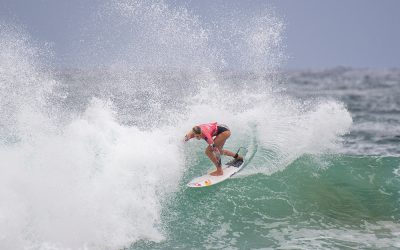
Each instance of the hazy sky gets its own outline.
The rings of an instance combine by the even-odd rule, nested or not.
[[[287,50],[293,58],[289,61],[288,66],[295,67],[321,67],[340,65],[359,67],[400,67],[400,0],[336,0],[332,1],[310,0],[281,1],[277,0],[274,3],[287,24]]]
[[[218,18],[215,9],[223,5],[225,10],[238,9],[249,14],[267,6],[275,8],[277,15],[281,17],[286,26],[284,42],[286,54],[290,57],[284,67],[293,68],[322,68],[340,66],[365,67],[400,67],[400,0],[263,0],[193,0],[189,1],[181,0],[169,1],[176,5],[184,5],[203,20],[208,21]],[[81,31],[82,25],[96,10],[99,4],[105,0],[4,0],[0,0],[0,19],[17,23],[25,28],[32,38],[41,42],[48,42],[52,44],[56,55],[69,54],[70,45]]]

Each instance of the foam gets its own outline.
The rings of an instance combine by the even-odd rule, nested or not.
[[[161,203],[177,188],[183,165],[181,145],[175,130],[167,126],[144,130],[134,126],[122,126],[115,118],[116,113],[111,102],[93,98],[83,113],[73,115],[61,124],[55,122],[56,116],[48,106],[53,87],[59,83],[41,68],[40,49],[33,46],[25,35],[11,29],[6,30],[2,27],[0,62],[3,67],[0,75],[2,84],[2,109],[0,156],[2,160],[0,182],[0,199],[4,201],[0,207],[0,247],[6,249],[47,249],[120,248],[128,245],[140,239],[162,240],[164,236],[160,226]]]
[[[98,100],[94,100],[83,115],[57,133],[47,133],[31,134],[30,143],[24,141],[0,151],[1,156],[7,164],[2,168],[2,199],[8,201],[6,206],[1,207],[3,219],[1,231],[5,238],[3,247],[14,248],[28,243],[43,242],[55,243],[61,248],[71,248],[78,249],[84,245],[97,248],[106,246],[114,248],[122,247],[141,238],[146,238],[157,241],[163,238],[162,232],[156,228],[160,221],[161,200],[169,193],[176,189],[183,166],[179,145],[175,140],[176,136],[169,127],[153,131],[142,131],[134,127],[125,127],[118,124],[105,104]],[[8,229],[10,224],[14,225],[15,231]]]
[[[289,226],[285,229],[279,230],[277,229],[271,230],[269,235],[275,239],[278,242],[279,248],[290,249],[294,248],[297,249],[323,248],[338,249],[356,247],[383,249],[381,248],[397,248],[400,246],[398,241],[396,240],[399,234],[399,225],[389,221],[379,221],[376,223],[367,223],[359,228],[347,228],[343,229],[335,228],[320,229],[316,230],[307,228],[301,228]],[[382,236],[382,232],[385,232],[385,237]]]

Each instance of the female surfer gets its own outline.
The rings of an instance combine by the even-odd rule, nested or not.
[[[217,122],[213,123],[203,124],[195,126],[185,136],[185,142],[193,138],[200,140],[201,138],[205,139],[208,144],[208,146],[204,152],[215,165],[217,169],[213,172],[209,174],[215,176],[223,175],[223,172],[221,164],[221,160],[220,155],[227,155],[232,157],[238,160],[243,161],[242,157],[236,153],[223,149],[223,147],[227,139],[230,137],[231,133],[229,129],[226,125],[221,124],[217,124]]]

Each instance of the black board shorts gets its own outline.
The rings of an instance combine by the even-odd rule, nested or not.
[[[230,130],[229,127],[223,124],[219,124],[218,126],[217,124],[217,132],[215,136],[217,136],[222,133],[226,131],[229,131]]]

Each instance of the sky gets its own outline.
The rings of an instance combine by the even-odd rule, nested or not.
[[[238,10],[250,15],[259,9],[267,7],[274,10],[277,16],[281,18],[285,25],[284,40],[285,54],[289,57],[283,67],[291,69],[320,68],[327,68],[341,66],[347,66],[357,68],[400,68],[400,0],[262,0],[172,0],[167,2],[177,6],[184,6],[206,23],[218,18],[216,9],[223,7],[225,11]],[[16,23],[24,28],[34,40],[52,45],[55,54],[62,55],[68,54],[72,44],[82,29],[82,24],[86,23],[88,19],[105,0],[67,0],[0,0],[0,20]]]
[[[291,67],[323,67],[339,65],[358,67],[374,67],[379,68],[400,66],[400,1],[394,0],[346,0],[327,1],[311,0],[295,0],[291,1],[280,1],[277,7],[287,23],[287,43],[288,51],[294,59],[289,63]]]

